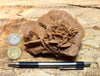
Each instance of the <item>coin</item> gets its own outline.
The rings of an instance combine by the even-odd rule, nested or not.
[[[16,59],[20,57],[21,55],[21,51],[19,47],[11,47],[8,51],[8,53],[7,54],[10,59]]]
[[[14,33],[8,36],[8,40],[9,44],[14,45],[16,45],[20,43],[21,39],[21,38],[18,34]]]

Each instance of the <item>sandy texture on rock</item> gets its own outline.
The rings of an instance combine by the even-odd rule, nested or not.
[[[100,0],[96,0],[92,1],[88,0],[87,2],[86,0],[80,1],[81,0],[74,1],[72,0],[65,3],[65,0],[57,1],[58,2],[47,1],[48,5],[50,2],[50,5],[43,6],[40,0],[38,1],[35,0],[34,2],[29,1],[29,3],[25,0],[20,0],[22,1],[16,0],[17,1],[13,0],[14,1],[6,0],[8,1],[3,1],[0,6],[0,42],[0,76],[41,76],[39,75],[48,76],[86,76],[99,76],[100,74],[100,6]],[[28,69],[12,68],[7,66],[8,61],[9,62],[26,61],[38,61],[43,62],[48,61],[52,61],[56,62],[61,61],[71,61],[67,58],[53,58],[52,56],[50,57],[45,57],[37,56],[39,57],[34,57],[27,53],[24,49],[23,43],[24,43],[23,39],[23,35],[20,29],[13,31],[11,30],[13,29],[4,29],[6,30],[4,31],[2,30],[1,29],[5,27],[5,25],[9,24],[8,28],[9,27],[14,24],[12,22],[16,21],[16,19],[20,19],[24,18],[28,20],[37,20],[38,18],[52,9],[55,9],[64,10],[71,14],[74,18],[78,20],[79,22],[83,27],[85,31],[85,36],[82,42],[82,44],[77,57],[73,59],[70,60],[73,61],[78,61],[91,62],[91,64],[92,64],[90,68],[86,68],[83,70],[66,70],[62,71],[58,69],[44,69],[36,68],[38,69],[31,68],[33,69]],[[8,36],[11,33],[16,33],[20,34],[22,38],[22,42],[18,45],[17,46],[21,48],[22,52],[22,53],[21,57],[17,60],[10,60],[7,56],[7,50],[12,46],[8,44],[7,40]],[[43,2],[46,3],[46,0]],[[38,4],[36,7],[36,3]],[[9,30],[9,32],[5,31]],[[41,7],[39,5],[40,3]],[[20,20],[19,23],[20,25]],[[13,30],[15,29],[14,27]],[[15,25],[17,25],[16,23]]]

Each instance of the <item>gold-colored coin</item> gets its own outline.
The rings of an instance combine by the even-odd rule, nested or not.
[[[21,56],[21,52],[20,48],[16,47],[11,47],[8,51],[8,53],[7,54],[10,59],[16,59],[20,57]]]

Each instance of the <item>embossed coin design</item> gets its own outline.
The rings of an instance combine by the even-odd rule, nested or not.
[[[21,55],[21,51],[19,47],[11,47],[8,51],[8,53],[7,54],[10,59],[16,59],[20,57]]]
[[[9,44],[14,45],[16,45],[20,43],[21,42],[21,38],[18,34],[14,33],[10,35],[9,34],[8,40]]]

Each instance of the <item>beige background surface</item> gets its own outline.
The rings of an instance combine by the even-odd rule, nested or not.
[[[39,75],[44,76],[100,76],[100,0],[0,0],[0,38],[0,76],[41,76]],[[34,57],[29,54],[23,50],[24,49],[23,42],[23,35],[20,29],[15,31],[14,32],[14,33],[18,33],[20,34],[22,38],[22,42],[18,45],[16,45],[22,49],[22,54],[20,58],[17,60],[10,60],[7,56],[7,50],[12,46],[8,44],[7,39],[8,35],[12,32],[2,31],[2,28],[6,25],[8,20],[10,19],[9,23],[10,21],[11,25],[13,21],[18,18],[24,18],[28,20],[37,20],[38,18],[52,9],[55,9],[64,10],[70,13],[74,18],[78,20],[83,27],[85,31],[85,36],[82,42],[82,44],[78,54],[76,58],[72,59],[75,61],[80,61],[91,62],[91,66],[90,68],[86,68],[83,70],[62,70],[64,71],[57,69],[39,69],[41,68],[33,69],[35,68],[28,69],[12,68],[7,66],[8,61],[9,62],[24,61],[41,61],[39,62],[48,61],[55,61],[53,62],[60,61],[70,61],[66,59],[68,58],[62,58],[44,57]]]

